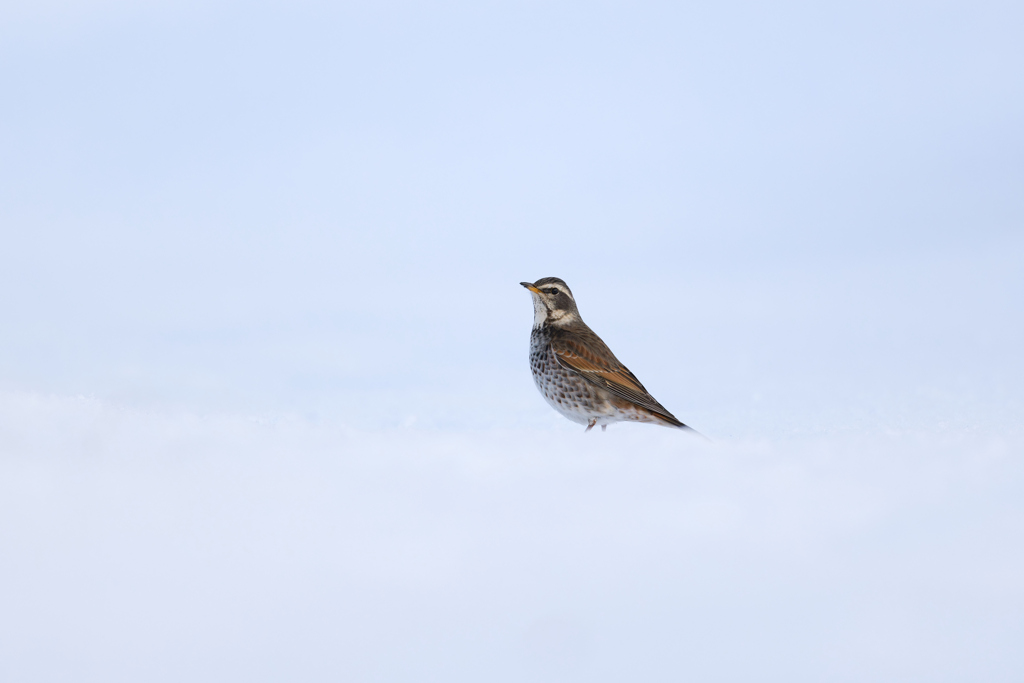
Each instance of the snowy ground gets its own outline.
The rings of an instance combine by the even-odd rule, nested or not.
[[[720,441],[712,446],[674,431],[627,425],[592,434],[561,428],[451,432],[410,429],[374,433],[300,419],[259,420],[136,411],[92,400],[3,395],[0,428],[1,674],[8,681],[353,680],[547,680],[1012,681],[1024,670],[1024,458],[1022,433],[885,433]]]

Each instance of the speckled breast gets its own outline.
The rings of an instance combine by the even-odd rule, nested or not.
[[[533,377],[539,390],[550,405],[568,419],[581,424],[586,424],[593,418],[607,417],[616,414],[615,408],[608,402],[607,393],[589,383],[575,373],[559,364],[550,348],[549,335],[545,328],[534,328],[531,337],[530,361]]]

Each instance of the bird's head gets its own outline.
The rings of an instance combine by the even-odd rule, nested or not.
[[[535,311],[534,327],[540,327],[545,324],[562,326],[580,320],[577,307],[570,289],[563,280],[553,277],[545,277],[533,283],[525,282],[519,283],[531,292]]]

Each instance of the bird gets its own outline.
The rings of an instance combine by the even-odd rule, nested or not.
[[[531,292],[534,308],[534,319],[530,343],[530,363],[533,377],[538,389],[552,408],[571,421],[586,425],[586,433],[599,424],[605,431],[608,424],[621,421],[650,423],[697,432],[676,418],[649,393],[631,371],[619,361],[606,344],[581,318],[572,292],[564,280],[554,277],[544,277],[532,283],[524,282],[519,283]]]

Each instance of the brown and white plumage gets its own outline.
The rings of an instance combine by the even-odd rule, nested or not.
[[[685,429],[691,429],[676,418],[653,397],[627,367],[619,361],[604,342],[581,319],[572,294],[567,285],[561,279],[549,277],[530,283],[520,283],[533,294],[535,317],[531,340],[531,367],[538,389],[553,408],[572,421],[587,425],[587,430],[598,424],[604,429],[608,424],[619,421],[647,422]]]

